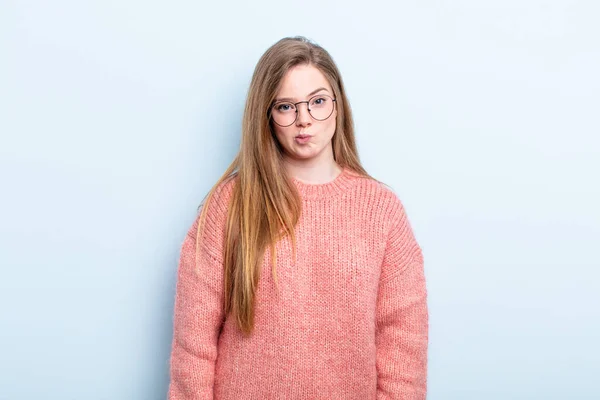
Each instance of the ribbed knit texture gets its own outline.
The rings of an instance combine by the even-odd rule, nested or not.
[[[220,185],[215,201],[209,204],[207,224],[200,241],[203,248],[197,260],[200,273],[195,275],[197,218],[189,230],[181,249],[176,292],[169,392],[169,400],[200,399],[234,400],[301,399],[426,399],[428,320],[427,296],[422,251],[415,238],[402,203],[392,190],[373,180],[361,177],[346,168],[333,181],[323,184],[310,184],[293,179],[303,199],[301,218],[296,228],[298,263],[293,265],[290,240],[286,238],[277,244],[277,273],[280,291],[276,289],[270,266],[271,252],[266,252],[256,300],[255,330],[250,337],[244,337],[231,319],[224,319],[222,311],[223,282],[222,251],[227,207],[233,188],[233,180]]]

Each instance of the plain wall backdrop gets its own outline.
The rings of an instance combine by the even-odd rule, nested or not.
[[[264,51],[283,36],[304,35],[325,47],[339,65],[353,109],[360,156],[369,173],[392,186],[404,203],[424,254],[430,309],[429,396],[431,400],[599,399],[600,343],[600,120],[600,4],[594,1],[472,0],[401,2],[257,1],[245,2],[59,0],[51,2],[3,0],[0,9],[0,399],[155,400],[166,398],[176,272],[180,246],[202,199],[233,158],[239,146],[242,111],[253,68]]]

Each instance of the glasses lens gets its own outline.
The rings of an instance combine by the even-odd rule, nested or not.
[[[294,123],[296,116],[296,108],[293,103],[282,102],[274,105],[272,111],[272,116],[275,123],[282,126],[288,126]]]
[[[332,114],[334,107],[334,103],[332,98],[326,95],[319,95],[314,97],[310,99],[309,105],[310,113],[314,119],[319,120],[324,120],[328,118]]]

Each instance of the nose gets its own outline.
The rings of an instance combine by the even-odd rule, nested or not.
[[[298,114],[296,122],[297,126],[307,126],[312,124],[312,118],[308,110],[308,104],[306,103],[301,103],[303,104],[298,104],[297,108],[297,112]]]

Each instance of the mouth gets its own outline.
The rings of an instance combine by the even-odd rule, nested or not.
[[[297,135],[294,140],[297,144],[303,145],[308,144],[311,140],[312,135],[302,134],[301,135]]]

